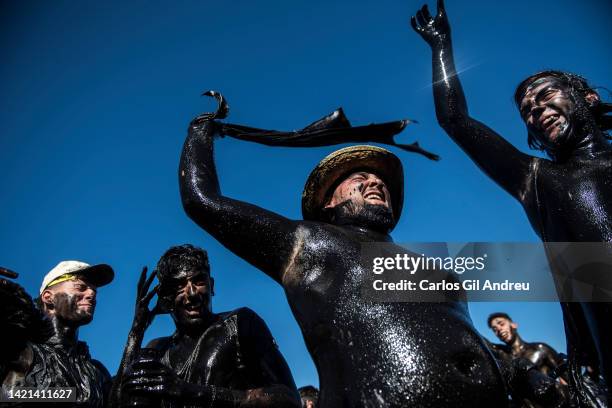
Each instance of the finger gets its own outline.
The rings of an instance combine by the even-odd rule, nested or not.
[[[418,10],[416,14],[416,17],[419,24],[423,29],[428,23],[423,14],[422,10]]]
[[[140,357],[133,362],[133,370],[139,369],[141,367],[162,369],[166,367],[157,359],[150,357]]]
[[[155,294],[157,294],[159,287],[159,285],[157,285],[140,301],[142,302],[148,305],[148,304]]]
[[[128,389],[129,393],[133,395],[160,395],[162,394],[164,390],[163,385],[159,384],[161,385],[149,386],[139,386],[133,387]]]
[[[445,9],[444,0],[437,0],[438,17],[439,16],[441,16],[445,14]]]
[[[432,19],[429,9],[427,4],[425,4],[422,8],[421,10],[425,19],[428,21],[431,21]]]
[[[417,33],[421,33],[422,32],[422,28],[417,25],[417,22],[415,16],[411,16],[410,23],[412,27]]]
[[[131,379],[123,382],[123,387],[130,389],[133,389],[139,387],[143,387],[160,385],[165,383],[166,378],[162,376],[155,376],[153,377],[143,377]]]
[[[0,276],[2,276],[14,279],[18,277],[19,275],[19,274],[7,268],[1,267],[0,268]]]
[[[166,374],[166,370],[159,369],[153,368],[138,368],[128,373],[125,377],[128,380],[142,379],[146,379],[151,377],[160,376]]]
[[[144,288],[143,293],[145,293],[147,292],[152,282],[156,275],[155,271],[154,270],[148,278],[147,279]]]
[[[147,269],[147,268],[145,265],[142,270],[138,281],[137,288],[138,295],[139,299],[141,297],[142,289],[144,283],[146,279]]]
[[[151,315],[154,316],[156,315],[165,313],[164,309],[159,303],[159,299],[154,308],[151,312]]]

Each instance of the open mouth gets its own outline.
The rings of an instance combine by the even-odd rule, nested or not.
[[[540,128],[546,132],[547,131],[551,129],[556,123],[559,118],[559,115],[555,114],[547,117],[540,121]]]
[[[364,196],[365,199],[370,200],[376,200],[384,202],[385,200],[385,198],[384,193],[383,193],[379,191],[369,191],[371,192],[367,192]]]
[[[191,303],[193,304],[188,304],[184,306],[185,310],[186,311],[188,315],[199,315],[201,312],[201,304],[199,303]]]

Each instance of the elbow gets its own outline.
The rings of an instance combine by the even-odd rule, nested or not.
[[[437,118],[439,125],[444,129],[446,133],[452,137],[461,133],[466,127],[468,120],[467,116],[457,113],[453,114],[443,113],[445,114],[438,113]]]
[[[184,191],[181,187],[181,200],[183,209],[188,217],[197,223],[202,219],[202,215],[205,211],[206,207],[204,203],[197,195],[190,191]]]

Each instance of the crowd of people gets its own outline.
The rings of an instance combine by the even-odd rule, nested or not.
[[[207,253],[202,249],[187,244],[170,248],[160,259],[153,274],[148,275],[144,269],[138,282],[134,320],[119,371],[112,377],[102,363],[90,356],[86,343],[78,339],[78,327],[90,324],[94,317],[98,290],[113,281],[115,271],[107,264],[91,265],[78,261],[62,261],[43,277],[38,297],[33,301],[19,285],[7,279],[2,279],[2,294],[5,322],[13,335],[7,339],[1,368],[4,387],[76,387],[77,405],[97,407],[110,406],[259,406],[316,408],[320,391],[311,384],[297,389],[290,371],[265,322],[252,310],[245,308],[219,313],[212,312],[212,298],[215,293]],[[545,343],[524,341],[519,334],[517,324],[507,313],[499,312],[489,315],[487,322],[493,333],[502,343],[496,344],[484,340],[500,366],[517,373],[523,371],[545,389],[540,389],[523,380],[508,382],[508,399],[518,407],[563,406],[568,397],[567,359]],[[152,340],[143,348],[141,343],[145,331],[156,313],[170,313],[176,326],[174,334]],[[585,367],[585,375],[593,385],[599,381],[596,368]],[[155,308],[148,308],[153,295],[159,296]],[[159,283],[149,290],[155,276]]]

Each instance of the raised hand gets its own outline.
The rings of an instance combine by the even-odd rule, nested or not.
[[[436,16],[432,17],[426,4],[421,9],[417,11],[416,16],[411,16],[411,25],[416,32],[432,47],[436,45],[443,45],[445,42],[450,41],[450,27],[446,13],[443,0],[437,0],[437,7],[438,11]]]
[[[157,304],[151,311],[149,308],[149,304],[154,295],[156,294],[159,288],[159,285],[155,286],[150,292],[149,288],[155,276],[155,272],[152,272],[148,278],[147,275],[148,268],[145,265],[142,270],[137,286],[137,293],[134,318],[132,328],[132,330],[136,330],[144,332],[150,325],[155,315],[159,313],[159,308]]]

